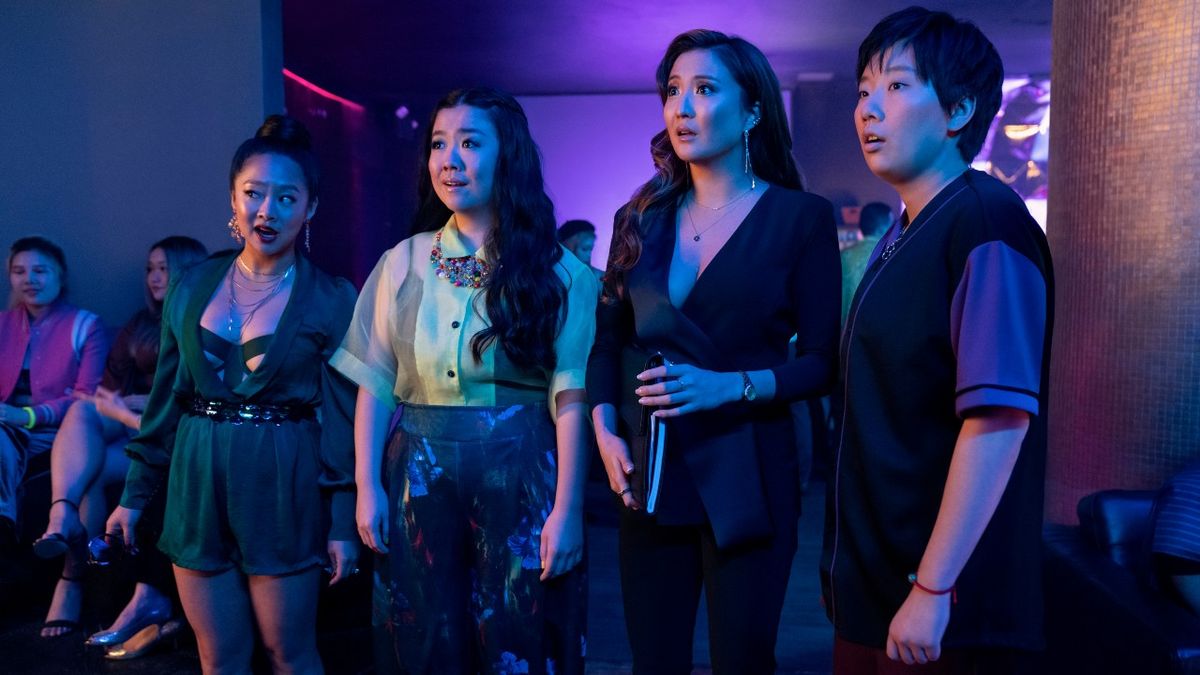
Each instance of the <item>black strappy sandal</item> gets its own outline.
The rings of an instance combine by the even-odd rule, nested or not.
[[[44,535],[32,544],[32,549],[35,555],[43,559],[52,559],[73,551],[86,554],[86,545],[87,537],[86,530],[81,527],[77,532],[69,537],[60,532],[56,532]],[[64,497],[51,502],[50,507],[57,503],[65,503],[74,509],[78,517],[79,505]]]
[[[66,628],[67,630],[56,635],[44,635],[39,632],[39,636],[44,639],[52,639],[59,638],[76,633],[82,628],[81,622],[77,620],[61,619],[56,619],[47,621],[42,624],[42,630],[49,628]],[[65,573],[59,578],[72,583],[83,583],[83,577],[68,577]]]

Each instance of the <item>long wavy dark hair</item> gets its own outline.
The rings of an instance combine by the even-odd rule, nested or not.
[[[760,123],[751,130],[749,138],[750,154],[755,174],[771,183],[798,190],[804,189],[802,179],[791,152],[792,142],[778,79],[764,54],[748,41],[712,30],[696,29],[677,35],[671,42],[657,68],[656,79],[661,100],[666,104],[668,83],[674,63],[682,54],[696,50],[710,50],[730,72],[743,92],[743,104],[748,110],[757,102],[761,115]],[[630,202],[617,214],[607,272],[604,278],[604,301],[612,302],[624,293],[625,275],[639,260],[642,248],[641,222],[647,213],[670,204],[677,205],[689,189],[689,166],[675,154],[665,128],[653,137],[650,148],[656,174],[636,190]]]
[[[510,94],[489,87],[454,90],[437,103],[425,134],[418,184],[419,206],[412,231],[433,231],[444,225],[452,213],[435,193],[429,170],[433,123],[439,111],[463,105],[485,111],[498,132],[499,150],[494,176],[492,201],[498,220],[483,243],[488,258],[497,263],[486,281],[484,299],[489,326],[473,336],[470,347],[477,363],[489,345],[495,341],[517,367],[553,370],[557,362],[553,344],[565,317],[566,288],[554,269],[563,256],[557,237],[553,203],[545,193],[540,153],[531,135],[524,110]]]

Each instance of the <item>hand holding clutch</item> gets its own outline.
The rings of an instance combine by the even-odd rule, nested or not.
[[[740,372],[716,372],[685,364],[676,364],[664,361],[652,367],[649,361],[644,371],[638,374],[638,379],[646,383],[635,390],[640,405],[657,408],[652,414],[658,418],[673,417],[716,408],[742,399],[746,385]]]
[[[653,514],[656,509],[662,470],[662,463],[666,448],[667,424],[657,413],[663,409],[648,404],[644,398],[638,401],[642,404],[641,424],[638,435],[640,442],[635,443],[632,449],[633,470],[630,476],[630,486],[634,500],[643,506],[648,514]],[[637,377],[644,381],[648,372],[664,372],[671,365],[661,353],[656,353],[649,358],[643,372]],[[661,375],[651,381],[649,386],[661,386],[665,384]],[[634,392],[639,395],[647,386],[641,386]]]

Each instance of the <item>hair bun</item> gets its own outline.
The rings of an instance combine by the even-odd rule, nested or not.
[[[256,132],[255,138],[266,139],[288,145],[298,149],[312,150],[312,138],[308,131],[300,121],[285,115],[276,114],[268,117]]]

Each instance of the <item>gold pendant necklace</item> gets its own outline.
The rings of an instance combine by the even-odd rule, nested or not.
[[[684,207],[690,224],[694,234],[692,238],[694,242],[700,242],[703,235],[711,230],[726,219],[729,214],[734,212],[732,210],[723,212],[716,219],[701,230],[697,227],[691,205],[691,203],[686,203]],[[731,202],[720,208],[723,209],[734,202]],[[697,204],[693,195],[691,202]],[[743,197],[738,197],[736,201],[740,200]],[[749,190],[744,195],[749,193]]]
[[[752,185],[735,198],[720,206],[714,207],[700,203],[693,190],[692,197],[692,202],[706,209],[714,211],[720,211],[725,209],[742,200],[747,195],[755,189]]]

